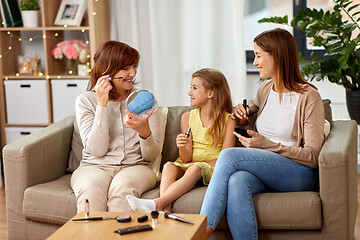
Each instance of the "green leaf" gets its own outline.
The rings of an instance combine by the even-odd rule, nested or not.
[[[360,14],[360,11],[356,12],[352,14],[353,17]]]
[[[341,7],[346,8],[352,3],[350,2],[348,2],[344,4],[341,4],[340,3]]]
[[[290,21],[290,25],[306,33],[306,36],[313,39],[313,46],[321,46],[325,48],[325,54],[326,60],[320,60],[319,56],[311,53],[309,61],[299,54],[299,59],[302,75],[309,80],[321,81],[325,79],[350,89],[358,89],[360,85],[360,35],[352,36],[356,29],[360,29],[359,25],[360,17],[354,18],[360,15],[360,11],[355,12],[354,10],[360,6],[358,2],[355,4],[353,0],[332,0],[335,4],[331,11],[327,11],[307,8],[298,10],[298,14]],[[289,25],[287,16],[283,17],[274,17],[262,19],[260,22],[269,22]],[[350,18],[343,19],[344,12]],[[349,13],[352,11],[356,13]]]
[[[257,21],[260,23],[269,23],[269,22],[273,23],[284,24],[288,24],[288,16],[286,15],[283,17],[276,17],[264,18]]]
[[[352,6],[346,11],[350,12],[354,9],[358,7],[359,5],[360,7],[360,4],[356,4]]]

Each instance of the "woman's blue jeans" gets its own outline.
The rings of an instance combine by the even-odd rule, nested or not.
[[[214,230],[227,209],[227,220],[233,239],[254,240],[258,239],[258,226],[253,202],[252,195],[269,191],[280,192],[307,191],[312,190],[315,185],[318,181],[318,171],[295,162],[279,154],[265,150],[260,149],[235,147],[226,149],[221,151],[204,199],[200,214],[206,214],[208,226]]]

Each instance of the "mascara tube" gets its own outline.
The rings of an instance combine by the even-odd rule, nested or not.
[[[90,207],[89,206],[89,201],[87,198],[85,201],[85,218],[88,218],[89,216]]]

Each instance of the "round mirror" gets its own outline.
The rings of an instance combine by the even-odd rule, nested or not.
[[[145,115],[153,109],[155,104],[155,99],[152,93],[146,90],[138,90],[131,93],[126,100],[127,109],[141,117]]]

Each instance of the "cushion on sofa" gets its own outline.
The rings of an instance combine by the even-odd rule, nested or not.
[[[259,227],[262,230],[272,229],[281,230],[317,230],[322,228],[322,217],[321,200],[318,192],[287,192],[285,193],[267,193],[257,194],[253,196]]]
[[[330,107],[331,101],[328,99],[323,99],[324,108],[325,112],[325,118],[330,124],[331,127],[333,125],[332,114],[331,105]]]
[[[275,230],[314,230],[321,229],[322,225],[322,218],[321,201],[318,192],[293,192],[291,193],[267,193],[257,194],[253,196],[256,211],[258,220],[259,229],[264,230],[268,229]],[[201,206],[207,187],[198,187],[180,197],[174,202],[172,210],[175,213],[188,213],[195,214],[200,213]],[[156,188],[145,193],[140,197],[146,199],[153,199],[159,197],[159,188]],[[228,229],[225,218],[222,218],[217,228],[218,229]]]
[[[194,108],[190,106],[171,106],[173,107],[168,107],[167,120],[167,124],[165,132],[165,138],[163,148],[161,165],[160,169],[162,172],[162,166],[168,161],[174,161],[178,158],[179,154],[178,153],[178,149],[175,141],[176,137],[181,131],[181,118],[182,114],[189,111]]]
[[[78,125],[75,116],[74,118],[74,127],[71,144],[71,150],[69,154],[68,165],[67,170],[68,172],[72,172],[76,170],[78,167],[82,158],[82,151],[83,147],[82,142],[79,131]]]
[[[32,220],[36,221],[49,223],[56,224],[63,224],[75,215],[77,211],[76,206],[76,199],[73,191],[70,186],[70,180],[71,174],[67,174],[57,180],[42,184],[35,185],[26,189],[24,193],[23,209],[25,217]]]

